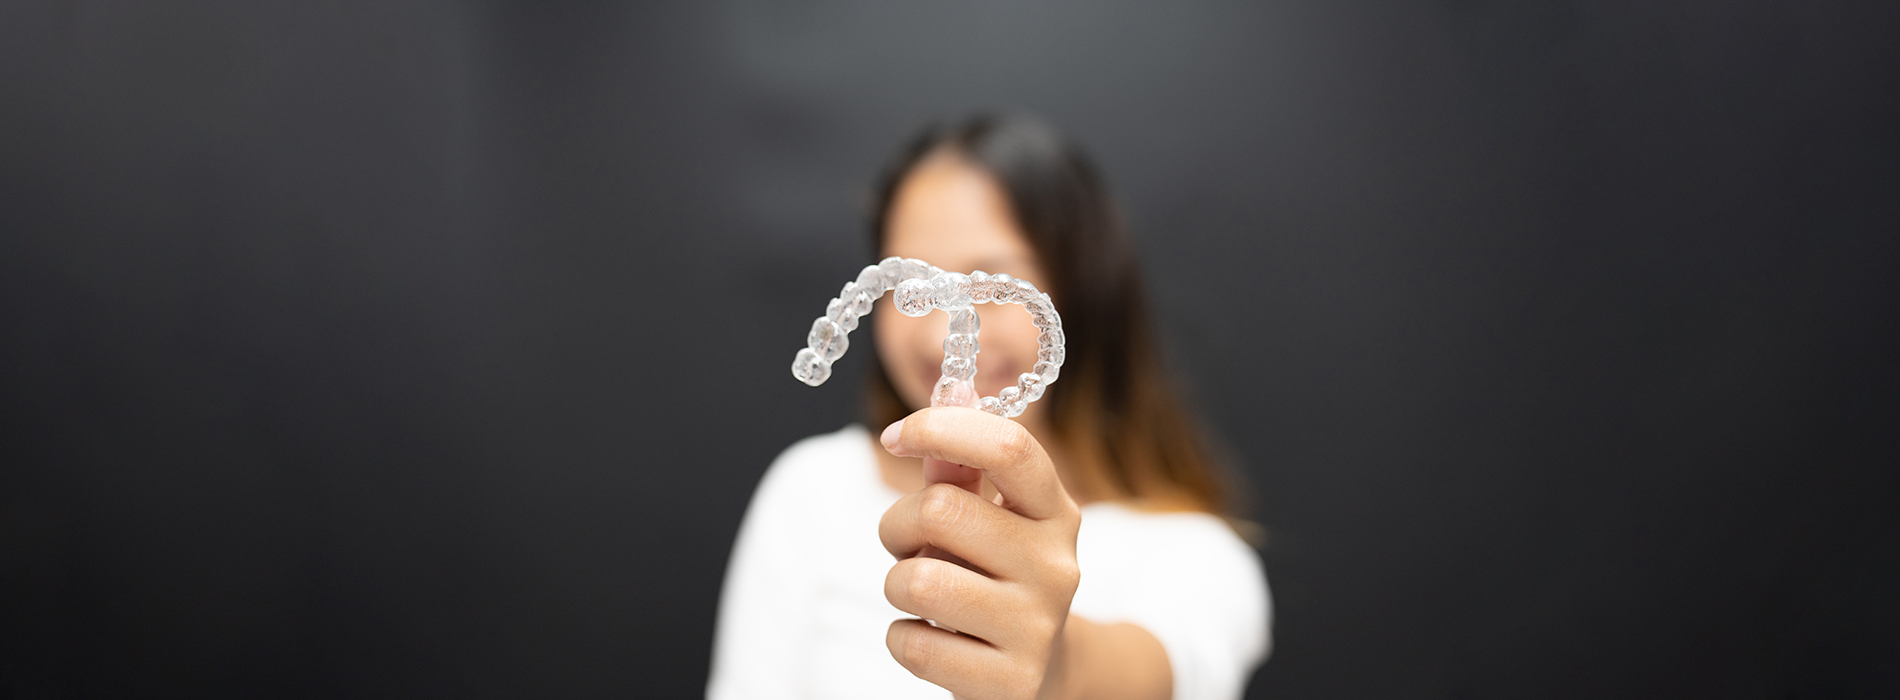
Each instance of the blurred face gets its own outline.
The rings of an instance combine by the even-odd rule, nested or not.
[[[954,154],[940,151],[918,164],[899,185],[886,222],[886,237],[881,255],[921,259],[948,271],[1006,273],[1047,289],[1039,260],[1015,221],[1005,193],[988,174]],[[943,311],[912,319],[882,307],[874,325],[878,353],[900,396],[912,407],[928,407],[931,389],[939,378],[948,317]],[[1031,370],[1037,358],[1037,330],[1019,304],[977,304],[980,327],[975,384],[980,395],[993,396],[1016,381],[1018,375]],[[1042,402],[1032,403],[1020,419],[1032,425],[1040,423]]]

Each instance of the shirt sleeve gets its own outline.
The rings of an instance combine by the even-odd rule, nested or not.
[[[734,544],[721,591],[707,693],[708,700],[762,700],[803,697],[804,642],[809,638],[813,578],[797,527],[801,509],[812,507],[800,494],[799,466],[801,451],[797,445],[780,456],[767,471],[750,502]]]
[[[1176,700],[1234,700],[1241,697],[1254,669],[1265,660],[1270,644],[1271,604],[1264,571],[1258,555],[1218,518],[1202,514],[1135,514],[1118,535],[1127,539],[1124,558],[1107,574],[1126,577],[1118,618],[1141,626],[1159,641],[1168,655]]]

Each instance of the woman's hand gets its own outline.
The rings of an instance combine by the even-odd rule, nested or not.
[[[967,408],[925,408],[886,429],[881,442],[893,455],[924,458],[927,487],[900,500],[883,515],[879,533],[885,548],[900,560],[887,575],[885,594],[894,607],[927,620],[898,620],[890,627],[886,643],[897,661],[913,673],[964,698],[1066,698],[1072,658],[1069,607],[1080,578],[1075,554],[1080,515],[1043,448],[1016,422]],[[999,494],[994,502],[980,497],[977,486],[985,473]]]

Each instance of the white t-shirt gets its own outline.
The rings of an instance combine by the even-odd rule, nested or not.
[[[837,432],[804,439],[782,452],[763,477],[741,526],[727,571],[720,602],[708,700],[757,700],[769,698],[946,698],[948,692],[911,674],[890,656],[884,640],[891,621],[911,616],[889,605],[882,591],[893,560],[880,543],[877,526],[884,512],[903,495],[883,482],[869,432],[853,424]],[[1172,670],[1175,700],[1224,700],[1240,697],[1251,672],[1268,654],[1271,604],[1259,557],[1219,518],[1202,513],[1142,513],[1110,502],[1084,506],[1076,551],[1082,575],[1070,612],[1100,623],[1131,622],[1153,634],[1166,650]]]

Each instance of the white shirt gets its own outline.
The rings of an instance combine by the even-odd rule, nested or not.
[[[882,594],[886,574],[894,562],[879,541],[878,525],[883,513],[903,495],[883,482],[869,432],[853,424],[837,432],[801,440],[780,455],[764,475],[740,527],[721,593],[708,700],[757,700],[769,698],[946,698],[948,691],[913,676],[890,656],[884,640],[892,620],[913,617],[891,606]],[[1070,612],[1099,623],[1134,622],[1157,638],[1168,654],[1176,700],[1224,700],[1241,697],[1250,674],[1268,653],[1271,606],[1263,568],[1257,555],[1218,517],[1200,513],[1148,513],[1105,502],[1083,506],[1076,554],[1082,575]]]

